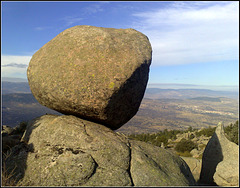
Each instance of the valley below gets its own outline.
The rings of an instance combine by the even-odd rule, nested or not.
[[[136,134],[141,133],[152,133],[166,129],[171,130],[179,130],[186,129],[190,127],[199,129],[203,127],[215,126],[221,121],[227,126],[228,124],[233,123],[238,119],[238,101],[234,99],[219,97],[219,101],[209,101],[210,97],[204,100],[182,99],[150,99],[144,98],[142,102],[138,112],[132,119],[119,129],[117,131],[127,134],[132,133]]]
[[[188,165],[196,181],[199,180],[202,164],[202,158],[203,152],[211,136],[205,134],[207,130],[211,132],[217,126],[219,122],[223,122],[225,127],[235,123],[238,119],[239,115],[239,105],[238,92],[225,92],[208,90],[194,89],[167,89],[147,88],[145,94],[138,111],[134,117],[116,131],[120,135],[126,136],[130,139],[135,139],[150,143],[157,146],[162,147],[180,156]],[[31,92],[27,82],[23,83],[4,83],[2,97],[2,125],[6,125],[12,127],[17,130],[28,122],[37,117],[47,114],[64,115],[53,110],[41,105],[34,97]],[[185,139],[196,144],[195,148],[188,151],[180,152],[176,151],[176,146]],[[180,132],[176,137],[167,138],[171,133],[169,132]]]
[[[191,126],[193,128],[199,128],[212,126],[216,126],[221,120],[225,126],[238,120],[239,112],[239,105],[238,92],[217,91],[202,89],[169,89],[147,88],[139,109],[136,115],[124,125],[116,131],[126,134],[154,133],[165,129],[172,130],[181,130],[186,129]],[[29,121],[37,117],[47,114],[63,115],[38,103],[38,102],[31,93],[30,89],[27,82],[2,82],[2,125],[7,125],[11,127],[16,127],[21,121]]]

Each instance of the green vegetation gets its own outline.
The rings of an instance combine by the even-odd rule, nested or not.
[[[198,137],[202,136],[211,137],[214,133],[216,129],[216,127],[212,127],[204,128],[199,131],[196,130],[198,129],[194,129],[190,126],[188,129],[184,130],[172,130],[168,131],[166,128],[164,131],[159,131],[158,133],[152,134],[147,133],[137,134],[130,134],[128,137],[131,139],[133,139],[146,142],[160,147],[162,143],[163,143],[165,147],[169,144],[168,140],[170,139],[174,140],[178,137],[176,137],[177,134],[181,134],[189,132],[195,132],[195,135],[191,133],[188,140],[184,139],[183,139],[178,143],[177,144],[175,149],[181,156],[191,155],[186,152],[190,152],[192,149],[197,148],[197,145],[193,142],[190,140],[196,137],[194,136]],[[238,144],[238,130],[239,130],[238,126],[238,122],[237,120],[234,124],[230,124],[230,125],[224,128],[224,130],[228,139],[233,142],[237,144]],[[205,145],[203,145],[199,147],[205,147]]]
[[[186,133],[189,132],[193,132],[199,129],[193,128],[191,127],[193,126],[189,126],[187,130],[183,131]]]
[[[210,127],[210,126],[207,128],[205,128],[198,132],[196,132],[196,136],[199,137],[202,135],[207,136],[205,137],[209,137],[212,136],[216,129],[216,127]]]
[[[227,138],[231,141],[237,144],[238,146],[239,142],[239,139],[238,141],[239,135],[239,123],[240,122],[236,121],[233,126],[232,122],[229,126],[225,127],[224,128],[225,133]]]
[[[183,99],[183,98],[179,96],[181,99],[165,99],[172,96],[170,90],[163,95],[155,96],[161,98],[160,100],[155,100],[152,96],[146,93],[146,97],[153,99],[149,99],[143,98],[139,111],[130,121],[120,128],[121,132],[128,134],[137,134],[144,133],[145,130],[150,133],[157,133],[161,128],[171,130],[174,124],[174,129],[181,129],[183,125],[187,127],[191,126],[194,128],[207,127],[210,125],[217,125],[219,121],[228,122],[226,125],[233,123],[238,119],[238,102],[236,99],[224,98],[220,98],[223,102],[216,102],[192,100]],[[63,115],[38,103],[31,93],[25,94],[21,93],[9,94],[3,94],[2,99],[2,124],[14,127],[24,120],[31,120],[47,113],[52,114]],[[79,92],[84,92],[87,88],[87,83],[82,85],[83,89],[81,86]],[[112,81],[105,78],[103,80],[99,80],[110,84]],[[113,89],[119,86],[116,82]],[[184,97],[186,92],[180,93]],[[194,95],[190,94],[185,97],[190,97]],[[93,71],[88,75],[95,74]],[[227,115],[227,113],[232,113],[232,115]],[[210,111],[220,113],[211,113]]]
[[[23,121],[19,123],[19,125],[14,128],[14,130],[13,134],[23,134],[26,129],[27,125],[27,122],[25,121]]]
[[[1,175],[2,185],[5,186],[16,186],[16,182],[14,176],[15,175],[14,170],[16,169],[16,165],[9,173],[9,170],[6,165],[6,162],[5,161],[10,157],[12,153],[11,150],[6,153],[3,152],[2,155],[3,153],[2,168],[2,177]]]
[[[183,138],[184,139],[180,139],[182,140],[176,144],[175,150],[178,152],[182,152],[182,153],[186,152],[190,152],[192,149],[197,148],[197,144],[195,143],[189,139],[190,140],[187,140]]]
[[[177,155],[185,157],[192,157],[192,155],[189,151],[186,151],[182,152],[177,152],[176,151]]]
[[[150,133],[144,134],[145,133],[139,134],[133,134],[129,135],[129,138],[132,139],[138,140],[142,141],[147,142],[160,147],[162,142],[163,144],[164,142],[164,146],[167,146],[168,142],[168,139],[176,139],[176,135],[179,133],[183,133],[185,131],[176,130],[172,130],[168,131],[166,128],[164,131],[159,131],[158,133],[154,134],[148,134]]]

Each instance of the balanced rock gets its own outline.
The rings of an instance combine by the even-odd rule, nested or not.
[[[182,186],[195,185],[195,181],[188,166],[179,156],[159,147],[138,141],[130,140],[124,136],[116,133],[105,126],[81,119],[74,116],[67,116],[45,115],[34,120],[28,124],[27,129],[22,139],[23,149],[14,146],[12,156],[6,161],[10,172],[14,169],[14,176],[18,177],[18,185],[25,186]],[[18,169],[19,164],[24,166]]]
[[[117,129],[133,117],[138,110],[145,91],[148,79],[149,67],[151,63],[152,53],[151,45],[147,37],[143,34],[133,29],[119,29],[88,26],[75,26],[64,31],[47,43],[34,54],[29,64],[27,74],[30,88],[34,96],[42,105],[67,115],[73,115],[88,120],[100,123],[112,129]]]
[[[236,144],[228,140],[225,135],[222,122],[220,122],[217,127],[214,134],[209,141],[204,151],[202,161],[202,167],[200,177],[200,184],[213,184],[215,183],[220,186],[239,186],[239,146]]]

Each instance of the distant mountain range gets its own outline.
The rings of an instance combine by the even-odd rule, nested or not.
[[[198,97],[226,97],[231,98],[238,99],[238,92],[230,91],[217,91],[205,89],[169,89],[151,88],[147,88],[144,96],[145,98],[156,99],[163,99],[161,98],[168,99],[166,98],[175,99],[184,99]],[[29,88],[28,82],[16,82],[2,81],[2,94],[17,93],[31,93],[30,86]]]
[[[31,93],[31,92],[28,82],[12,82],[2,81],[2,94],[18,93]]]
[[[131,129],[132,132],[147,131],[149,132],[159,130],[164,127],[168,128],[172,126],[178,127],[181,125],[185,125],[185,126],[194,124],[200,126],[214,125],[216,123],[211,121],[215,120],[215,121],[227,119],[230,122],[234,122],[236,115],[226,116],[219,115],[220,112],[213,113],[214,109],[218,109],[218,105],[228,104],[222,113],[225,114],[229,113],[236,114],[238,101],[238,92],[218,91],[199,89],[169,89],[147,88],[141,106],[137,115],[119,130],[127,133]],[[56,114],[61,115],[61,114],[42,105],[34,98],[29,87],[28,82],[16,82],[2,81],[2,124],[14,127],[22,121],[28,121],[45,114]],[[206,116],[208,118],[202,118],[203,123],[194,123],[194,120],[198,121],[198,118],[193,118],[195,113],[205,113],[209,113],[211,110],[211,114]],[[194,105],[201,105],[203,106],[196,111]],[[218,118],[212,118],[218,114]],[[207,105],[206,109],[203,104]],[[224,100],[223,104],[220,102]]]
[[[28,80],[26,79],[20,78],[6,77],[2,77],[1,79],[2,81],[11,82],[28,82]]]
[[[144,96],[145,98],[156,99],[163,99],[161,98],[167,99],[165,98],[174,99],[185,99],[199,97],[224,97],[238,99],[239,93],[234,91],[217,91],[206,89],[167,89],[151,88],[147,88]]]
[[[20,122],[24,121],[28,121],[40,116],[47,114],[45,113],[52,114],[61,115],[61,114],[42,105],[38,103],[38,102],[31,93],[13,93],[9,94],[6,94],[2,95],[2,124],[5,125],[9,125],[7,126],[13,127],[17,126]]]

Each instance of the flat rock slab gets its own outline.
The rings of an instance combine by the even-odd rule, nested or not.
[[[104,126],[72,116],[65,116],[45,115],[34,120],[28,124],[27,129],[22,139],[22,143],[26,143],[24,147],[16,146],[12,149],[12,154],[7,161],[7,166],[10,172],[13,170],[15,176],[22,180],[16,185],[27,186],[182,186],[195,185],[195,181],[188,166],[180,157],[161,148],[153,145],[138,141],[130,140],[123,135],[119,134]]]
[[[152,57],[152,50],[151,45],[147,37],[143,34],[133,29],[119,29],[88,26],[84,25],[70,28],[62,32],[46,44],[35,53],[30,61],[27,73],[30,88],[35,98],[43,105],[64,114],[73,115],[81,118],[100,123],[112,129],[117,129],[131,119],[137,112],[144,94],[148,80],[149,68]]]

